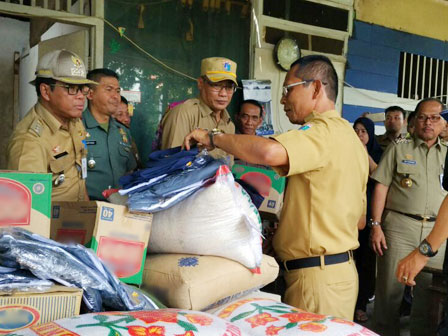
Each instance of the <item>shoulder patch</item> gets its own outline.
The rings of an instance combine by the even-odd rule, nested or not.
[[[39,119],[35,119],[32,123],[29,128],[29,132],[33,133],[36,135],[40,137],[42,133],[42,130],[43,126]]]
[[[396,144],[405,143],[411,143],[412,141],[412,139],[402,138],[398,138],[396,139],[392,142]]]
[[[299,129],[299,130],[304,131],[309,130],[312,126],[312,124],[306,124],[302,125]]]

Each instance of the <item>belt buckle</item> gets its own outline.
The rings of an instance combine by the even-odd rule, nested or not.
[[[285,259],[283,262],[284,269],[288,272],[289,272],[289,270],[287,266],[287,262]]]

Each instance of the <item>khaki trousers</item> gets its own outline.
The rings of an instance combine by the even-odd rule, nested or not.
[[[432,229],[434,222],[424,222],[413,219],[395,212],[386,210],[383,219],[383,230],[388,248],[381,257],[377,257],[377,274],[374,309],[375,330],[382,335],[399,335],[400,316],[399,312],[404,290],[404,286],[396,280],[395,275],[398,262],[416,248]],[[429,296],[428,287],[432,280],[432,275],[427,273],[422,272],[416,278],[417,285],[413,288],[414,297],[412,307],[410,321],[410,327],[411,335],[415,336],[420,335],[428,335],[429,325]],[[437,264],[442,265],[445,252],[445,243],[439,250],[438,255],[430,259],[431,266],[433,267]]]
[[[349,320],[353,320],[358,291],[358,277],[354,260],[351,258],[348,262],[337,264],[306,268],[289,271],[285,271],[284,275],[287,288],[285,294],[285,303],[310,312],[319,314],[330,315]],[[321,263],[323,264],[323,257],[321,257]]]

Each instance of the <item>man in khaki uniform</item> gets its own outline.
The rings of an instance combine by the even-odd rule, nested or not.
[[[443,128],[443,122],[440,115],[444,106],[438,99],[423,99],[416,107],[415,133],[412,139],[403,139],[394,146],[389,146],[372,177],[378,182],[375,187],[372,204],[372,227],[371,238],[373,247],[378,256],[377,261],[378,271],[377,275],[374,314],[378,332],[387,335],[399,335],[399,310],[403,294],[404,286],[393,279],[398,261],[414,250],[433,227],[438,210],[446,193],[442,187],[442,176],[447,149],[438,137]],[[431,279],[430,274],[421,274],[415,289],[410,321],[411,321],[411,335],[425,335],[429,327],[427,287]],[[440,252],[441,256],[443,259],[444,252]]]
[[[38,102],[19,123],[14,131],[8,147],[8,169],[44,173],[52,173],[53,186],[52,201],[73,201],[88,200],[85,184],[86,172],[86,150],[83,143],[86,133],[80,118],[83,110],[86,97],[89,91],[87,84],[96,84],[86,78],[86,69],[81,59],[75,54],[66,50],[57,50],[44,55],[37,66],[36,75],[34,82],[38,97]]]
[[[230,103],[233,95],[237,87],[237,81],[236,72],[237,64],[229,59],[218,57],[212,57],[201,60],[201,75],[197,80],[199,91],[199,97],[187,100],[181,104],[166,112],[161,122],[162,130],[161,150],[174,147],[181,146],[186,135],[196,128],[213,129],[219,129],[228,134],[235,134],[235,126],[231,120],[230,116],[226,109]],[[217,158],[224,158],[229,155],[218,148],[211,152],[211,155]]]
[[[398,106],[391,106],[385,109],[385,118],[384,125],[386,129],[386,133],[377,136],[377,140],[384,152],[389,144],[397,142],[406,137],[406,133],[402,133],[402,130],[406,124],[406,120],[405,113],[404,109]]]
[[[287,116],[292,123],[304,125],[298,130],[293,130],[270,139],[251,135],[230,135],[215,131],[195,130],[186,137],[184,144],[189,149],[191,139],[211,148],[217,147],[247,162],[272,166],[278,172],[289,179],[279,227],[274,237],[273,246],[285,272],[286,287],[285,302],[313,313],[328,314],[348,319],[353,318],[358,289],[358,277],[351,251],[358,247],[358,228],[364,228],[366,205],[366,187],[368,176],[368,160],[367,153],[351,126],[335,109],[338,78],[331,61],[323,56],[312,55],[301,58],[293,63],[284,81],[282,103]]]

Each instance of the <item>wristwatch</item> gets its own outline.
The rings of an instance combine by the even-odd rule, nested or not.
[[[222,129],[215,128],[208,132],[211,145],[213,148],[217,148],[216,147],[214,143],[213,139],[215,135],[224,134],[224,131],[220,130]]]
[[[381,222],[377,221],[373,221],[373,219],[370,219],[368,222],[368,227],[372,228],[372,227],[376,226],[380,226],[381,224]]]
[[[437,251],[433,251],[431,246],[425,238],[420,244],[418,248],[420,253],[425,256],[429,257],[433,257],[439,252]]]

